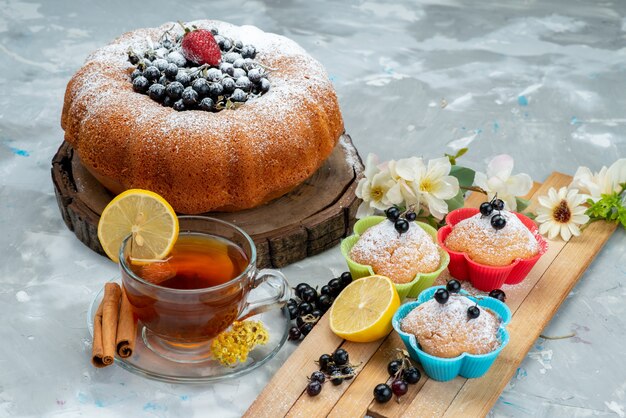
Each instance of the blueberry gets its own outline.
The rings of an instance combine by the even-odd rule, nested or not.
[[[154,83],[156,84],[151,85],[148,90],[148,94],[150,98],[158,102],[162,102],[165,97],[166,89],[162,84]]]
[[[393,394],[391,389],[388,385],[383,383],[376,386],[373,392],[374,397],[377,402],[380,403],[385,403],[389,401],[392,397]]]
[[[223,88],[223,92],[226,93],[232,93],[235,89],[236,87],[234,79],[226,77],[225,77],[220,82]]]
[[[317,308],[319,309],[323,312],[327,311],[332,305],[333,301],[333,297],[331,295],[327,294],[322,294],[318,299],[316,303]]]
[[[252,86],[252,84],[248,77],[244,76],[237,78],[236,82],[235,84],[237,88],[239,88],[245,92],[249,92]]]
[[[224,89],[221,83],[217,82],[214,82],[209,84],[209,94],[214,97],[216,97],[222,95],[224,91]]]
[[[229,63],[233,64],[236,60],[241,58],[241,56],[239,53],[233,52],[227,52],[229,53],[224,54],[222,58],[223,61]]]
[[[333,354],[333,360],[336,365],[341,366],[346,365],[349,361],[349,356],[348,352],[344,349],[342,348],[338,348]]]
[[[190,75],[186,72],[179,72],[175,78],[176,81],[180,83],[184,86],[188,86],[190,84],[191,80],[191,79]]]
[[[497,230],[503,229],[506,225],[506,221],[505,217],[499,214],[495,214],[491,219],[490,222],[493,228]]]
[[[480,206],[480,213],[484,216],[489,216],[493,211],[494,210],[493,205],[489,202],[483,202]]]
[[[199,78],[195,80],[194,80],[192,84],[192,88],[197,92],[200,97],[204,97],[208,95],[209,93],[209,83],[203,78]]]
[[[142,71],[136,68],[131,74],[131,80],[133,80],[142,75]]]
[[[245,70],[241,68],[233,68],[233,72],[232,77],[235,79],[237,79],[246,75],[247,74]]]
[[[236,88],[233,92],[231,96],[231,100],[235,102],[244,102],[246,101],[248,97],[247,93],[242,90],[238,88]]]
[[[480,311],[478,307],[476,306],[470,306],[467,311],[468,318],[470,319],[474,319],[479,317],[480,313]]]
[[[160,59],[156,59],[153,63],[153,67],[154,66],[160,71],[164,71],[167,67],[169,64],[167,60],[162,58],[158,58]]]
[[[233,75],[228,73],[229,69],[231,69],[230,71],[231,73],[233,68],[234,69],[233,65],[230,63],[222,61],[219,66],[219,69],[222,73],[231,75]]]
[[[461,283],[457,280],[451,279],[453,280],[448,281],[446,285],[446,289],[451,293],[458,293],[461,289]]]
[[[290,341],[299,340],[301,336],[301,331],[296,327],[291,327],[289,331],[288,338]]]
[[[495,289],[489,292],[489,297],[491,297],[497,299],[502,302],[505,302],[506,300],[506,296],[505,292],[500,289]]]
[[[342,285],[344,288],[350,284],[352,283],[352,276],[350,272],[343,272],[340,277],[340,281]]]
[[[262,69],[256,68],[252,69],[248,72],[248,77],[250,81],[256,84],[259,83],[263,75]]]
[[[183,67],[185,66],[187,62],[185,58],[180,51],[171,51],[167,56],[167,58],[168,62],[176,64],[179,67]]]
[[[500,211],[505,209],[504,208],[505,204],[503,200],[499,199],[494,199],[493,204],[493,206],[495,209]]]
[[[175,80],[176,76],[177,75],[179,70],[177,65],[173,63],[169,63],[165,69],[164,72],[165,76],[169,78],[171,80]]]
[[[408,232],[410,225],[409,227],[409,222],[405,219],[397,219],[394,224],[394,227],[398,233],[402,234]]]
[[[245,45],[242,49],[241,53],[242,57],[254,59],[256,55],[256,50],[254,46],[250,45]]]
[[[222,72],[217,68],[211,68],[207,70],[206,76],[207,80],[212,81],[219,81],[222,77]]]
[[[182,99],[180,99],[174,103],[173,108],[174,110],[181,111],[185,110],[185,106]]]
[[[331,295],[335,296],[335,297],[342,291],[343,287],[341,283],[340,279],[334,278],[335,279],[331,279],[328,283],[328,287],[329,286],[331,291]]]
[[[266,93],[270,88],[270,83],[266,78],[262,78],[260,82],[260,89],[262,93]]]
[[[393,222],[395,222],[400,216],[400,210],[396,207],[389,207],[385,212],[386,218]]]
[[[233,63],[233,67],[236,68],[243,68],[245,63],[244,59],[242,58],[237,58]]]
[[[143,76],[139,76],[133,80],[133,88],[135,92],[144,93],[148,90],[149,84],[149,82],[147,78]]]
[[[181,97],[186,108],[190,108],[196,105],[198,102],[199,97],[197,92],[191,87],[188,87],[184,89],[184,90]]]
[[[150,81],[154,82],[155,81],[161,76],[160,72],[158,68],[154,66],[148,66],[143,72],[143,76]]]
[[[179,82],[175,81],[171,83],[166,87],[166,93],[168,97],[175,101],[181,98],[182,94],[184,90],[184,86]]]
[[[223,51],[230,51],[232,48],[232,42],[230,39],[226,38],[224,40],[223,47]]]
[[[412,222],[416,220],[417,219],[417,215],[414,211],[410,211],[405,214],[405,219],[410,222]]]
[[[440,288],[439,290],[438,288],[434,295],[434,299],[440,304],[444,304],[448,301],[449,297],[449,293],[446,289]]]
[[[312,303],[316,301],[318,296],[316,291],[312,288],[307,288],[309,289],[304,289],[301,293],[301,299],[305,302]]]

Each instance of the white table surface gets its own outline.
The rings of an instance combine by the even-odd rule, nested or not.
[[[239,24],[250,24],[293,38],[325,65],[336,87],[347,129],[363,156],[374,151],[384,159],[421,155],[432,159],[467,143],[471,149],[461,162],[480,170],[493,155],[505,152],[516,158],[516,171],[526,172],[540,182],[553,170],[572,174],[580,164],[596,169],[626,155],[626,3],[617,1],[411,1],[231,1],[227,2],[165,1],[0,1],[0,416],[158,416],[240,416],[295,347],[289,342],[267,366],[240,379],[197,387],[151,382],[115,367],[95,371],[89,364],[91,346],[86,324],[86,308],[102,284],[116,275],[116,265],[85,248],[64,225],[58,210],[50,178],[50,160],[64,137],[59,122],[66,83],[89,52],[128,30],[180,19],[216,18]],[[626,416],[625,318],[626,234],[619,229],[598,256],[544,332],[549,335],[577,334],[573,339],[537,341],[491,412],[492,416]],[[303,280],[320,285],[346,269],[337,247],[282,270],[293,285]],[[443,98],[449,103],[444,110],[440,105]]]

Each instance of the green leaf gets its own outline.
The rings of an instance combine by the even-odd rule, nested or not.
[[[517,207],[516,211],[521,213],[522,212],[529,206],[530,202],[529,200],[518,197],[516,197],[516,201]]]
[[[455,161],[459,158],[468,152],[468,147],[459,149],[455,155],[453,155],[445,153],[444,156],[448,157],[449,161],[450,161],[451,165],[455,166],[457,162]]]
[[[468,152],[468,148],[466,147],[460,149],[455,156],[455,158],[459,158]]]
[[[451,199],[446,201],[448,205],[448,210],[449,212],[456,209],[461,208],[464,206],[464,194],[462,190],[460,190],[457,194],[456,196]]]
[[[451,167],[450,175],[457,178],[461,187],[471,187],[474,181],[475,171],[469,168],[460,166]]]

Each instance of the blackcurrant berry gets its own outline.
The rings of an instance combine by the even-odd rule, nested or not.
[[[434,295],[434,299],[440,304],[444,304],[448,301],[449,297],[449,292],[445,289],[441,288],[436,291]]]
[[[143,76],[137,76],[133,81],[133,89],[135,92],[142,93],[146,93],[148,89],[149,85],[149,83],[148,79]]]
[[[322,388],[322,384],[318,381],[317,380],[313,380],[308,383],[306,391],[309,396],[316,396],[320,393]]]
[[[334,278],[336,279],[332,279],[328,282],[328,286],[329,286],[331,291],[331,295],[336,296],[340,293],[343,287],[342,287],[340,279]]]
[[[349,366],[348,366],[341,368],[341,372],[344,376],[344,380],[349,380],[353,378],[355,373],[353,368]]]
[[[287,307],[288,313],[290,320],[291,320],[295,319],[298,315],[298,310],[297,305],[288,305]]]
[[[344,380],[342,376],[342,374],[340,370],[335,370],[330,376],[330,380],[333,384],[334,385],[340,385],[343,381]]]
[[[402,360],[393,360],[388,363],[387,370],[389,374],[389,375],[393,377],[397,375],[398,371],[401,369],[403,362]]]
[[[332,356],[328,354],[323,354],[319,357],[318,362],[318,364],[321,371],[326,372],[324,371],[328,371],[328,368],[332,362]]]
[[[200,109],[207,111],[209,111],[213,110],[214,105],[214,101],[210,98],[208,97],[206,97],[201,100],[199,105]]]
[[[505,204],[503,200],[499,199],[495,199],[493,202],[493,204],[494,208],[500,211],[505,209],[504,208]]]
[[[397,219],[394,224],[394,227],[398,233],[402,234],[407,232],[409,229],[409,222],[405,219]]]
[[[421,375],[420,371],[416,368],[411,366],[402,371],[402,375],[401,375],[403,380],[410,384],[415,384],[420,380],[421,376]]]
[[[298,306],[298,314],[302,316],[309,314],[313,311],[313,307],[310,303],[306,302],[301,302]]]
[[[476,306],[470,306],[467,311],[468,318],[470,319],[474,319],[479,317],[480,313],[480,309]]]
[[[333,300],[334,300],[332,296],[328,294],[322,294],[318,299],[315,306],[323,312],[325,312],[332,306]]]
[[[490,222],[492,226],[494,229],[499,230],[505,227],[506,223],[506,220],[503,215],[497,214],[491,218]]]
[[[180,99],[184,90],[184,86],[179,82],[175,81],[167,85],[166,89],[166,93],[169,98],[175,101]]]
[[[155,81],[161,76],[160,72],[158,68],[154,66],[148,66],[143,72],[143,76],[150,81]]]
[[[319,309],[315,309],[311,312],[310,316],[311,315],[317,319],[322,318],[320,317],[324,314]]]
[[[327,285],[325,285],[320,288],[320,295],[329,295],[331,294],[331,290],[329,286]]]
[[[152,85],[151,85],[148,90],[148,94],[150,98],[158,102],[162,102],[165,97],[165,93],[166,89],[163,85],[157,83]]]
[[[416,220],[417,219],[417,215],[415,212],[411,211],[410,211],[405,214],[405,219],[410,222],[412,222]]]
[[[481,215],[485,216],[489,216],[493,211],[494,210],[493,205],[489,202],[483,202],[480,206],[480,211]]]
[[[401,213],[399,209],[395,207],[390,207],[392,208],[388,208],[385,212],[386,216],[390,221],[394,222],[399,218]]]
[[[373,393],[375,400],[380,403],[385,403],[389,401],[392,397],[393,394],[391,389],[388,385],[383,383],[378,385],[374,388]]]
[[[451,293],[458,293],[461,289],[461,283],[457,280],[453,280],[455,279],[448,281],[446,285],[446,289]]]
[[[505,302],[506,300],[506,296],[505,292],[500,289],[495,289],[489,292],[489,294],[490,297],[500,300],[501,302]]]
[[[343,272],[340,277],[340,281],[342,285],[344,288],[350,284],[351,282],[352,284],[352,276],[350,272]]]
[[[321,383],[323,383],[325,380],[325,374],[321,371],[317,371],[313,372],[310,378],[311,381],[317,381]]]
[[[305,283],[301,283],[297,285],[295,289],[295,293],[297,297],[301,298],[301,293],[304,289],[311,288],[311,287],[309,284]]]
[[[198,103],[198,99],[199,97],[197,92],[191,87],[187,87],[183,92],[181,97],[182,97],[183,102],[187,108],[190,108],[194,106]]]
[[[334,352],[333,356],[333,360],[336,365],[341,366],[347,364],[349,360],[349,355],[347,351],[345,349],[339,348]]]
[[[306,323],[301,327],[301,331],[302,335],[306,336],[307,335],[311,332],[314,326],[314,324],[312,323]]]
[[[405,395],[408,391],[408,383],[401,379],[395,379],[391,385],[392,393],[398,397]]]
[[[303,290],[300,297],[303,301],[311,303],[315,302],[317,299],[318,295],[315,289],[314,289],[310,287],[308,288]]]
[[[291,327],[289,331],[288,339],[292,341],[299,340],[301,336],[301,331],[296,327]]]

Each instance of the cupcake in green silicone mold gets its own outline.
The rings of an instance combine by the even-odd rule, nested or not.
[[[394,223],[382,216],[369,216],[358,221],[354,226],[354,235],[350,236],[343,240],[341,247],[342,253],[346,260],[350,271],[354,279],[376,274],[388,276],[395,284],[401,299],[408,297],[417,297],[421,291],[431,286],[439,275],[447,266],[449,262],[449,255],[436,242],[437,231],[429,225],[415,221],[408,222],[409,226],[406,231],[400,232],[394,227]]]

